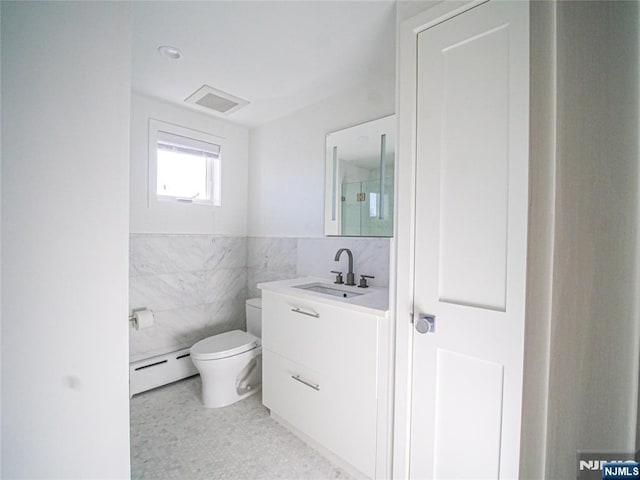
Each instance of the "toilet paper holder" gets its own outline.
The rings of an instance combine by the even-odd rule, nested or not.
[[[143,328],[147,328],[153,325],[154,321],[154,316],[153,311],[146,309],[140,309],[132,312],[128,319],[132,327],[137,330]]]

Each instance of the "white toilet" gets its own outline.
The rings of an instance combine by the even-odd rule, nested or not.
[[[190,356],[201,377],[202,387],[202,401],[205,407],[214,408],[230,405],[257,392],[260,388],[262,383],[261,310],[261,298],[253,298],[246,301],[246,314],[247,332],[236,330],[223,333],[206,338],[193,345],[190,350]]]

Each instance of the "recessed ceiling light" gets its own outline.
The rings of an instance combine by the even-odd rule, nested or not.
[[[159,54],[163,56],[172,60],[177,60],[181,58],[182,54],[181,50],[175,47],[166,45],[158,47]]]

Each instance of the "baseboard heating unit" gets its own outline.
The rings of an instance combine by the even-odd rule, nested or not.
[[[198,373],[190,357],[189,348],[184,349],[152,357],[142,360],[130,363],[130,396],[185,378],[195,375]]]

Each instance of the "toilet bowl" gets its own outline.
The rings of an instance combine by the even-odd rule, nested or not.
[[[261,298],[253,298],[246,301],[247,332],[236,330],[226,332],[203,339],[192,346],[190,350],[190,356],[201,377],[202,389],[202,401],[205,407],[216,408],[230,405],[259,391],[262,383],[261,310]]]

